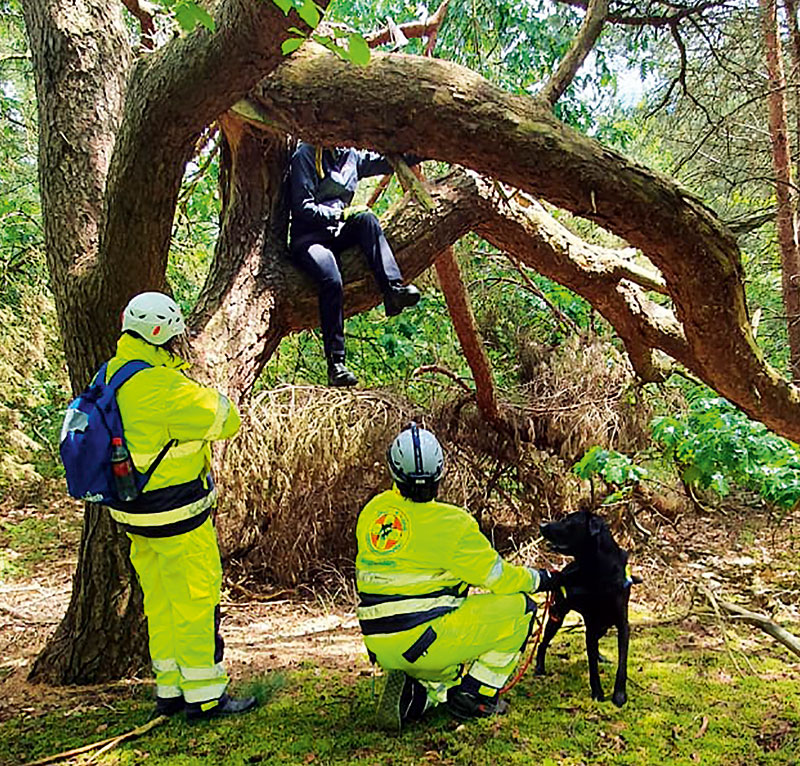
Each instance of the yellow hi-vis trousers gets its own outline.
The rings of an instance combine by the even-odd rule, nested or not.
[[[492,698],[505,684],[513,672],[529,636],[535,611],[530,598],[522,593],[508,595],[480,594],[469,596],[456,610],[415,628],[397,633],[368,635],[364,637],[367,648],[375,654],[378,663],[386,670],[400,669],[425,684],[431,702],[445,702],[448,688],[460,683],[464,688]],[[418,648],[431,641],[422,655],[415,659],[415,643]]]
[[[144,594],[144,609],[148,625],[150,655],[156,679],[157,696],[163,698],[183,697],[187,703],[202,703],[217,699],[226,691],[228,680],[222,661],[223,643],[218,634],[218,622],[221,579],[221,562],[213,523],[209,517],[200,527],[185,533],[165,538],[153,538],[129,533],[131,544],[130,555]]]

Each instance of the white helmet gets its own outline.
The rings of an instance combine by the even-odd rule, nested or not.
[[[439,481],[442,475],[444,466],[442,449],[436,438],[430,431],[419,428],[415,422],[411,422],[394,440],[387,451],[387,459],[389,470],[403,497],[419,502],[428,502],[436,497]]]
[[[135,332],[148,342],[159,346],[185,331],[185,323],[180,309],[173,299],[161,292],[144,292],[132,298],[124,310],[122,317],[122,332],[129,330]]]

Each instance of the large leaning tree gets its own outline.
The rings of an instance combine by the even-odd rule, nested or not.
[[[657,380],[678,363],[780,434],[800,440],[800,392],[767,365],[754,340],[746,310],[740,254],[733,236],[702,201],[671,181],[568,127],[553,116],[553,107],[607,20],[621,17],[605,0],[591,1],[575,43],[537,97],[510,95],[469,70],[446,60],[374,51],[367,66],[356,66],[310,41],[286,58],[281,44],[307,26],[294,10],[287,15],[270,0],[224,0],[203,4],[216,23],[134,52],[128,7],[146,28],[153,23],[146,4],[131,0],[22,0],[36,79],[40,126],[39,167],[48,265],[73,389],[81,389],[100,362],[112,353],[120,310],[133,295],[145,289],[164,289],[170,234],[181,180],[199,137],[215,121],[223,133],[221,232],[205,286],[190,320],[205,375],[242,402],[284,335],[317,324],[315,290],[286,260],[286,212],[283,193],[289,135],[327,145],[354,145],[398,155],[407,151],[452,165],[443,177],[415,183],[383,223],[405,276],[412,279],[434,263],[470,230],[525,264],[585,297],[614,326],[642,380]],[[32,670],[32,678],[57,683],[86,683],[115,678],[141,668],[147,653],[140,594],[131,577],[125,540],[100,507],[87,508],[72,598],[66,615]],[[650,259],[647,268],[620,252],[589,245],[555,222],[539,199],[586,218],[617,235]],[[348,315],[376,305],[381,298],[362,260],[350,257],[344,264]],[[662,16],[669,21],[679,5],[667,3]]]

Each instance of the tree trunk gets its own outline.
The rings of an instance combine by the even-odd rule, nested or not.
[[[80,391],[103,359],[109,357],[119,327],[97,308],[104,303],[107,287],[100,282],[93,267],[97,259],[106,176],[119,123],[131,59],[126,30],[116,0],[24,0],[23,7],[34,65],[39,113],[39,165],[47,263],[73,388]],[[82,543],[69,608],[55,635],[32,667],[31,679],[62,683],[84,683],[112,678],[140,668],[147,644],[141,612],[141,596],[127,556],[128,541],[103,508],[87,504]],[[103,34],[94,34],[97,18],[105,19]]]
[[[452,247],[448,247],[436,258],[435,267],[457,336],[472,373],[476,388],[475,393],[477,406],[484,417],[498,428],[502,425],[495,394],[495,389],[490,362],[480,337],[467,293],[464,285],[459,266]]]
[[[131,296],[145,289],[163,289],[171,227],[182,174],[199,132],[282,60],[280,47],[291,26],[309,29],[294,13],[287,17],[273,3],[260,0],[223,0],[215,7],[216,31],[197,28],[133,64],[129,36],[118,0],[23,0],[26,28],[33,57],[39,113],[39,169],[47,260],[73,391],[81,390],[102,361],[111,356],[119,329],[119,313]],[[145,665],[147,654],[141,596],[128,559],[128,541],[102,508],[91,505],[87,507],[71,602],[63,621],[33,667],[32,678],[57,683],[83,683],[120,677]]]
[[[794,192],[792,182],[792,166],[786,105],[786,81],[784,70],[782,48],[778,32],[776,0],[760,0],[762,15],[762,28],[769,83],[768,105],[769,109],[769,126],[776,186],[777,211],[776,220],[781,256],[783,300],[787,315],[791,376],[793,381],[800,382],[800,249],[798,239]]]
[[[221,231],[210,270],[189,325],[199,333],[196,343],[204,367],[214,384],[240,402],[248,395],[258,376],[286,330],[275,309],[283,287],[278,266],[285,258],[288,222],[288,212],[284,187],[288,164],[288,138],[283,134],[254,131],[238,118],[229,114],[219,120],[223,136],[220,179],[222,200]]]

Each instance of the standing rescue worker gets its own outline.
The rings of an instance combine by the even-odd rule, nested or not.
[[[292,157],[290,165],[290,196],[291,218],[290,255],[295,264],[312,278],[319,290],[319,310],[328,374],[328,384],[332,386],[351,386],[357,383],[356,377],[345,365],[345,356],[342,277],[339,266],[339,256],[348,248],[360,246],[383,294],[386,316],[393,316],[418,302],[421,295],[414,285],[404,286],[401,273],[377,217],[367,206],[351,206],[358,181],[365,177],[391,173],[393,169],[385,158],[375,153],[348,148],[323,149],[301,141]],[[416,160],[409,158],[408,163],[415,164]]]
[[[221,578],[220,557],[211,513],[218,496],[210,472],[210,441],[232,437],[239,430],[240,418],[235,406],[221,393],[193,381],[184,374],[190,365],[171,352],[172,340],[186,329],[180,309],[170,297],[155,291],[134,296],[122,314],[122,332],[115,355],[108,363],[107,380],[128,361],[141,360],[153,366],[140,371],[118,389],[117,398],[128,448],[136,469],[144,473],[166,446],[172,442],[138,499],[110,510],[112,517],[125,529],[131,541],[130,556],[143,590],[152,664],[156,679],[156,711],[169,716],[184,710],[190,720],[243,712],[255,706],[255,698],[235,699],[227,695],[228,677],[222,662],[224,645],[218,631]]]
[[[370,657],[389,672],[378,705],[378,724],[385,728],[399,730],[405,722],[418,719],[429,707],[444,702],[454,716],[463,720],[503,712],[507,705],[498,694],[512,673],[531,632],[537,606],[529,594],[557,587],[554,574],[507,563],[491,546],[473,517],[459,507],[435,501],[443,468],[443,452],[434,435],[412,423],[393,440],[386,455],[394,487],[376,496],[361,511],[357,525],[357,587],[360,599],[356,612]],[[468,596],[469,586],[477,586],[491,592]]]

